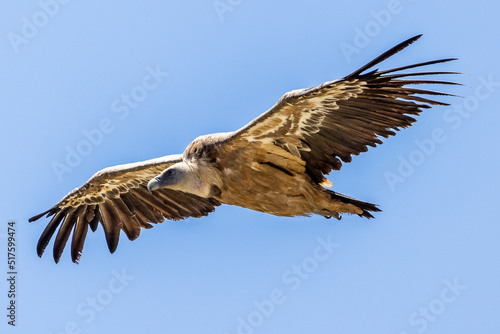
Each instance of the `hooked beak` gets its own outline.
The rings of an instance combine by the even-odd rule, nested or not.
[[[152,193],[152,191],[156,190],[160,188],[161,188],[161,180],[159,176],[156,177],[152,179],[148,182],[147,188],[150,193]]]

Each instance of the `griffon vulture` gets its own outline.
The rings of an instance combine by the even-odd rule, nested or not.
[[[60,226],[54,242],[53,257],[58,262],[72,230],[71,256],[74,263],[79,261],[88,229],[95,231],[99,223],[102,225],[110,252],[116,251],[121,229],[130,240],[137,239],[143,227],[147,229],[167,219],[178,220],[190,217],[206,216],[222,203],[239,206],[279,216],[308,216],[312,214],[338,218],[345,212],[372,219],[372,212],[380,211],[376,205],[352,198],[325,188],[332,185],[325,176],[333,170],[339,170],[344,162],[350,162],[352,155],[357,155],[382,142],[380,138],[395,135],[395,130],[408,127],[415,121],[413,117],[432,105],[448,105],[421,95],[452,95],[408,86],[420,84],[456,84],[452,82],[426,79],[430,75],[453,74],[457,72],[429,71],[420,72],[402,71],[450,61],[455,59],[441,59],[380,71],[375,66],[417,40],[421,36],[416,36],[397,45],[354,72],[339,80],[326,82],[315,87],[287,92],[274,106],[240,129],[233,132],[212,134],[199,137],[192,142],[181,155],[171,155],[146,161],[109,167],[98,172],[83,185],[72,191],[53,207],[29,220],[34,221],[45,215],[53,216],[39,239],[36,252],[41,256],[55,231]]]

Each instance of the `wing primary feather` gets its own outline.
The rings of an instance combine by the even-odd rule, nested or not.
[[[99,205],[96,205],[94,211],[94,215],[93,219],[89,222],[89,227],[91,228],[92,232],[95,232],[97,229],[99,222],[100,221],[102,220],[99,209]]]
[[[390,93],[393,89],[394,90],[396,94],[402,95],[405,96],[410,96],[413,94],[431,95],[440,96],[448,96],[457,97],[459,96],[449,93],[447,93],[422,89],[413,88],[401,87],[395,87],[387,86],[389,87],[385,87]]]
[[[433,72],[419,72],[403,73],[387,75],[382,76],[380,77],[386,80],[396,79],[406,77],[418,76],[439,75],[454,75],[463,74],[459,72],[451,72],[443,71],[439,72],[435,71]]]
[[[58,263],[60,259],[72,229],[73,229],[75,222],[75,215],[74,215],[76,208],[71,208],[66,215],[57,234],[55,241],[54,240],[53,257],[55,262]]]
[[[115,253],[119,240],[119,236],[122,225],[121,219],[117,216],[116,210],[109,199],[100,204],[100,211],[102,219],[101,221],[105,234],[106,240],[110,253]]]
[[[357,77],[366,70],[371,68],[385,60],[395,54],[402,50],[420,38],[422,34],[415,36],[404,41],[395,46],[374,59],[354,72],[344,78],[350,78]]]
[[[56,215],[52,218],[42,233],[37,244],[37,254],[40,258],[43,254],[45,249],[53,235],[55,231],[61,222],[61,221],[64,217],[67,209],[63,209],[59,211],[58,211]]]
[[[419,80],[414,79],[410,80],[394,80],[385,82],[384,84],[388,86],[402,86],[411,85],[430,84],[451,85],[458,85],[463,86],[461,85],[463,84],[454,82],[438,80]]]
[[[71,258],[74,263],[78,263],[80,259],[89,225],[87,218],[87,205],[81,205],[77,210],[74,215],[76,220],[73,235],[71,246]]]
[[[433,100],[425,98],[418,96],[412,95],[408,95],[410,96],[401,97],[399,98],[404,99],[407,101],[415,101],[427,103],[431,105],[438,105],[445,106],[449,106],[449,104],[444,102]]]
[[[386,70],[382,71],[378,71],[377,74],[381,76],[388,73],[392,73],[394,72],[401,71],[413,68],[426,66],[453,61],[458,60],[457,58],[444,58],[446,59],[441,59],[423,62],[418,63],[410,65],[403,66]],[[443,74],[461,74],[463,73],[451,72],[446,72]]]
[[[60,208],[54,207],[41,213],[30,218],[29,219],[28,221],[31,222],[33,222],[39,219],[46,214],[47,214],[47,218],[51,216],[60,211]]]

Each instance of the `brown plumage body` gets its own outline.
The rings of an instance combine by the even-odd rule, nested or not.
[[[194,165],[201,166],[200,176],[205,183],[209,185],[212,192],[208,195],[226,204],[240,206],[253,210],[280,216],[307,216],[311,214],[317,214],[322,216],[339,218],[339,213],[363,214],[371,216],[363,207],[378,211],[375,205],[351,199],[346,196],[335,193],[316,183],[306,172],[306,165],[304,161],[285,150],[274,145],[259,145],[255,143],[242,143],[238,145],[222,145],[232,133],[223,133],[203,136],[192,142],[183,154],[184,160]],[[355,201],[358,205],[353,204],[351,200]]]

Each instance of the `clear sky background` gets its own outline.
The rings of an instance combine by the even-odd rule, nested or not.
[[[221,333],[348,333],[500,333],[500,223],[498,217],[500,90],[498,3],[494,2],[418,1],[249,1],[245,0],[143,1],[43,1],[1,2],[0,19],[1,163],[0,260],[1,333],[174,333],[178,334]],[[315,85],[344,76],[401,41],[423,32],[422,39],[380,66],[386,68],[445,57],[460,57],[457,62],[435,66],[435,70],[461,71],[469,74],[451,78],[466,84],[462,87],[436,87],[465,97],[443,99],[454,105],[425,111],[414,125],[330,175],[335,190],[379,205],[384,210],[371,221],[347,215],[339,222],[322,218],[282,218],[224,205],[207,217],[176,222],[167,221],[130,242],[123,234],[115,255],[108,252],[102,228],[88,236],[80,265],[72,264],[67,248],[59,264],[52,262],[52,242],[42,260],[36,256],[35,245],[48,220],[28,224],[28,218],[47,209],[101,168],[182,152],[188,143],[200,134],[236,130],[274,104],[287,91]],[[16,221],[17,271],[16,328],[7,325],[7,222]],[[136,101],[127,106],[121,96],[135,94]],[[143,84],[150,72],[156,72],[156,81],[148,79]]]

